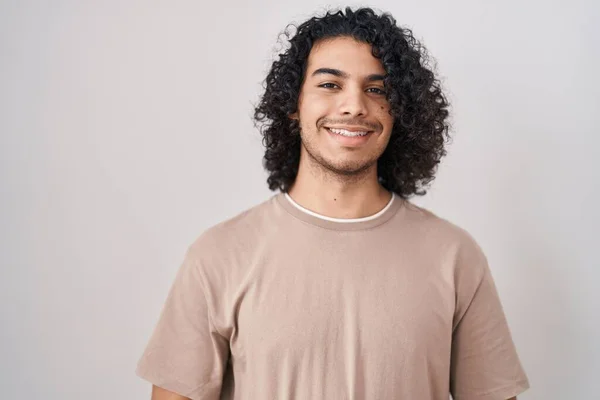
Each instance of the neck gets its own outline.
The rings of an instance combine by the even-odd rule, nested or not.
[[[391,199],[392,194],[379,184],[377,176],[376,164],[369,169],[355,175],[341,175],[330,171],[326,172],[315,168],[303,167],[302,161],[295,181],[287,193],[299,205],[316,213],[333,218],[361,218],[371,216],[382,210]]]

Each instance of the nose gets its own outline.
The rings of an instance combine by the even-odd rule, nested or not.
[[[342,115],[355,117],[358,116],[365,116],[367,113],[367,106],[365,97],[365,93],[360,89],[347,88],[344,94],[340,97],[339,111]]]

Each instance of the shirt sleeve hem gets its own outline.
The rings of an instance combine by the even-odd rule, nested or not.
[[[511,385],[507,386],[497,389],[483,393],[462,394],[458,394],[452,399],[457,400],[505,400],[510,399],[519,395],[526,391],[530,386],[528,380],[523,380]]]
[[[209,381],[194,389],[192,393],[183,389],[181,385],[177,385],[176,382],[170,382],[160,378],[147,369],[140,365],[138,365],[135,370],[135,374],[140,378],[150,383],[151,384],[174,393],[188,398],[192,400],[214,400],[199,392],[200,388],[214,383],[213,381]]]

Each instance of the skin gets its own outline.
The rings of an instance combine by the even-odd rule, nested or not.
[[[152,390],[151,400],[190,400],[189,398],[182,396],[172,392],[168,391],[157,386],[153,385]]]
[[[382,78],[386,73],[380,61],[371,54],[371,45],[345,37],[338,37],[317,42],[309,54],[306,71],[298,102],[298,111],[289,117],[299,121],[302,141],[299,169],[296,179],[288,194],[300,205],[320,214],[336,218],[356,218],[365,217],[376,213],[386,206],[392,195],[379,184],[377,176],[377,161],[388,144],[393,125],[393,118],[389,113],[389,104],[385,97],[385,90]],[[327,130],[326,126],[358,128],[363,127],[373,131],[366,142],[359,146],[346,146]]]
[[[289,195],[302,206],[320,214],[336,218],[358,218],[375,214],[389,202],[391,194],[380,185],[377,178],[377,161],[387,146],[393,125],[393,119],[389,113],[389,104],[385,98],[383,82],[380,78],[386,74],[379,60],[372,56],[370,45],[347,38],[336,38],[316,43],[309,55],[306,74],[299,97],[298,111],[290,116],[300,122],[302,143],[299,170],[295,183],[289,191]],[[360,126],[373,130],[366,142],[359,146],[346,146],[326,130],[325,126],[345,126],[355,128]],[[152,400],[190,400],[185,397],[153,385]]]

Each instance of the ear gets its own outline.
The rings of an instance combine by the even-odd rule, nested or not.
[[[293,120],[299,120],[298,112],[294,112],[296,113],[288,114],[288,117]]]

